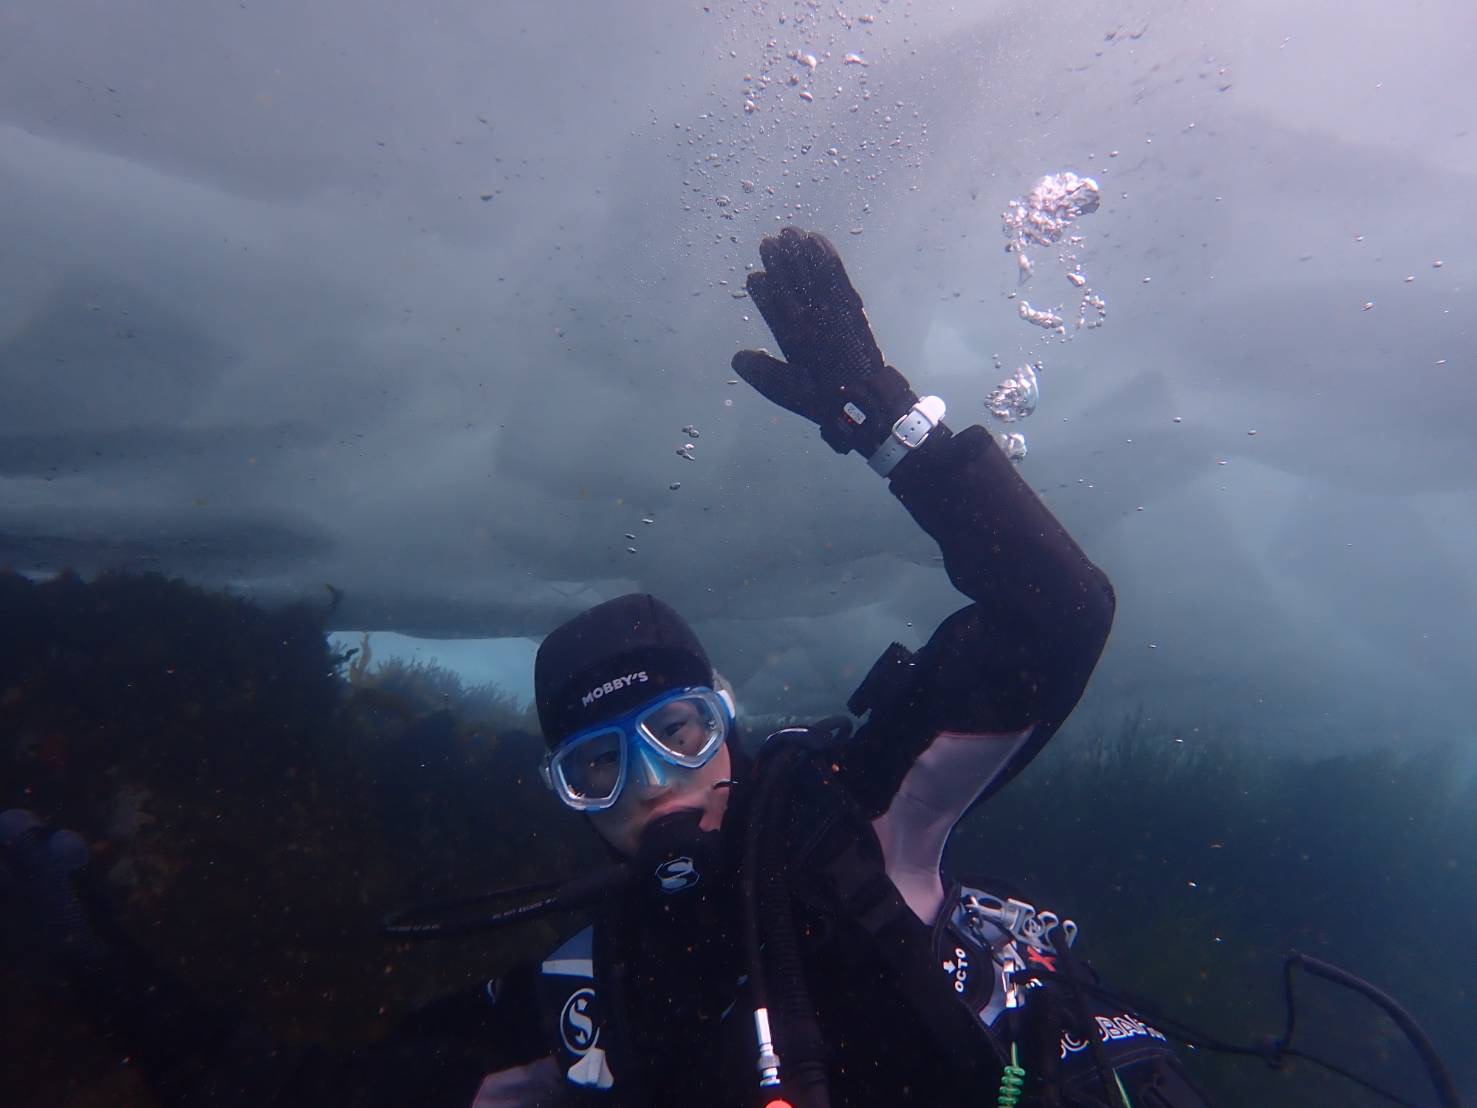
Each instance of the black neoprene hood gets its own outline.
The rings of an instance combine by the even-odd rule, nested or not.
[[[702,645],[686,622],[669,606],[650,594],[628,594],[586,610],[553,630],[540,645],[535,662],[535,701],[545,741],[552,747],[571,734],[632,709],[669,690],[695,685],[712,686],[713,670]]]

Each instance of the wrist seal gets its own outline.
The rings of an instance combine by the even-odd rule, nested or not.
[[[944,418],[946,407],[942,398],[930,395],[921,398],[894,423],[888,436],[868,460],[869,466],[881,476],[887,477],[901,460],[926,441],[932,431]]]

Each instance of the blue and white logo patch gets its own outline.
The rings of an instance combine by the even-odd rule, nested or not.
[[[687,856],[683,856],[661,863],[654,872],[660,883],[660,890],[665,893],[675,893],[696,885],[700,878],[693,859]]]
[[[595,1020],[593,1009],[595,993],[592,988],[584,987],[571,994],[564,1006],[560,1018],[560,1033],[565,1047],[573,1054],[582,1055],[593,1047],[598,1040],[599,1028]]]

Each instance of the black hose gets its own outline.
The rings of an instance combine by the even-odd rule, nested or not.
[[[780,1055],[782,1087],[792,1102],[805,1108],[828,1108],[830,1101],[823,1042],[805,982],[791,908],[786,859],[787,822],[784,817],[792,768],[804,757],[807,736],[796,735],[788,742],[781,731],[759,755],[753,771],[755,786],[746,837],[741,880],[745,915],[745,943],[749,966],[749,982],[755,1008],[770,1008],[776,1053]],[[775,991],[771,995],[765,970],[765,954],[774,968]]]
[[[759,894],[768,950],[774,973],[774,997],[778,1028],[783,1030],[787,1061],[786,1089],[806,1108],[827,1108],[830,1103],[824,1041],[816,1021],[806,981],[792,909],[786,861],[787,845],[786,802],[791,782],[789,768],[802,757],[797,751],[784,752],[774,770],[775,784],[760,832],[759,857],[761,880]]]
[[[1288,1010],[1286,1029],[1289,1034],[1280,1039],[1269,1038],[1254,1047],[1230,1044],[1166,1014],[1152,1004],[1090,982],[1079,981],[1078,986],[1082,991],[1120,1007],[1125,1011],[1170,1032],[1177,1040],[1193,1047],[1234,1056],[1260,1058],[1274,1066],[1287,1057],[1301,1059],[1337,1074],[1404,1108],[1419,1108],[1412,1102],[1317,1055],[1291,1047],[1288,1040],[1295,1023],[1295,1002],[1291,986],[1291,969],[1305,962],[1306,956],[1293,955],[1283,964]],[[1456,1097],[1444,1068],[1433,1051],[1429,1059],[1421,1053],[1439,1096],[1446,1092]],[[1021,975],[1022,979],[1037,978],[1070,984],[1070,976],[1033,966]],[[1360,986],[1375,988],[1349,974],[1347,985],[1368,996]],[[1443,1108],[1462,1108],[1459,1098],[1442,1100]],[[1320,961],[1321,965],[1339,974],[1347,972]],[[1342,978],[1327,977],[1332,982],[1347,984]]]
[[[1289,1009],[1286,1034],[1279,1046],[1285,1049],[1290,1042],[1293,1024],[1291,970],[1301,968],[1314,975],[1357,992],[1379,1006],[1401,1030],[1414,1048],[1424,1065],[1443,1108],[1461,1108],[1460,1099],[1449,1075],[1430,1041],[1409,1013],[1393,998],[1365,980],[1336,966],[1305,954],[1293,951],[1284,964]]]
[[[381,919],[381,930],[385,935],[402,940],[437,939],[503,928],[553,912],[583,907],[625,884],[629,877],[628,866],[618,865],[566,882],[545,882],[502,889],[470,897],[436,902],[391,912]],[[531,896],[545,894],[508,908],[463,918],[466,909],[516,896]],[[447,918],[449,913],[456,913],[455,918]]]
[[[1068,970],[1068,984],[1075,1012],[1083,1027],[1083,1034],[1087,1041],[1103,1090],[1104,1096],[1110,1108],[1128,1108],[1121,1089],[1103,1043],[1103,1037],[1088,1009],[1083,988],[1083,972],[1071,948],[1070,938],[1062,926],[1059,953]]]

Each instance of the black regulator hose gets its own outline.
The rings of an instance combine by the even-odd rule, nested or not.
[[[806,983],[793,914],[787,868],[788,822],[785,818],[792,777],[788,770],[804,756],[796,750],[782,752],[780,765],[776,766],[773,793],[761,830],[760,853],[761,881],[759,896],[774,976],[778,1024],[789,1061],[786,1085],[805,1108],[828,1108],[830,1101],[827,1080],[826,1050]]]
[[[501,889],[479,895],[416,906],[389,913],[381,919],[381,933],[400,940],[437,939],[499,929],[554,912],[584,907],[625,885],[630,880],[630,868],[623,863],[567,882],[545,882]],[[468,914],[468,910],[515,897],[534,897],[507,908]]]
[[[1284,961],[1284,980],[1287,1002],[1287,1020],[1284,1034],[1273,1046],[1278,1051],[1288,1050],[1295,1024],[1295,1009],[1293,999],[1293,970],[1297,968],[1358,993],[1380,1007],[1401,1030],[1416,1051],[1427,1071],[1440,1104],[1445,1108],[1461,1108],[1461,1102],[1451,1078],[1429,1039],[1409,1013],[1393,998],[1369,982],[1336,966],[1309,955],[1294,951]]]
[[[1287,1058],[1300,1059],[1352,1081],[1376,1095],[1405,1108],[1420,1108],[1414,1102],[1318,1055],[1291,1046],[1296,1019],[1292,971],[1300,967],[1333,983],[1350,989],[1374,1002],[1398,1025],[1416,1051],[1426,1069],[1442,1108],[1462,1108],[1462,1103],[1445,1068],[1430,1042],[1410,1015],[1388,995],[1361,978],[1326,962],[1295,952],[1286,957],[1283,968],[1287,1017],[1282,1037],[1269,1036],[1252,1045],[1236,1045],[1217,1038],[1158,1009],[1155,1004],[1085,980],[1077,980],[1077,988],[1171,1032],[1176,1039],[1197,1048],[1234,1056],[1259,1058],[1276,1068]],[[1074,976],[1036,966],[1016,976],[1020,979],[1036,978],[1057,981],[1070,988]]]
[[[746,836],[741,880],[745,920],[745,941],[751,993],[756,1010],[772,1010],[779,1054],[769,1056],[781,1078],[781,1087],[796,1108],[830,1108],[825,1048],[806,986],[793,917],[788,884],[786,811],[793,768],[806,756],[804,728],[792,733],[782,731],[770,737],[768,749],[761,751],[754,768],[755,788]],[[775,992],[769,992],[765,954],[774,970]]]

